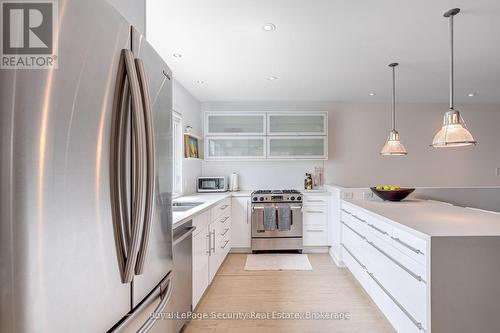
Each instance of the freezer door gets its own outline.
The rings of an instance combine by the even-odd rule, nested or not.
[[[26,69],[16,70],[0,70],[0,130],[1,136],[0,247],[0,332],[103,332],[109,329],[131,309],[131,284],[121,284],[111,218],[109,168],[110,132],[114,89],[121,49],[130,48],[130,26],[106,1],[59,0],[59,23],[55,42],[59,45],[59,65],[57,70]]]
[[[173,270],[172,251],[172,214],[171,205],[172,199],[171,195],[172,187],[172,132],[171,128],[172,114],[172,85],[170,69],[152,47],[137,30],[132,29],[132,50],[134,54],[143,64],[148,87],[153,128],[154,148],[154,162],[155,168],[151,226],[146,246],[140,250],[138,264],[133,282],[133,307],[137,306],[155,287],[168,272]],[[141,254],[145,255],[142,267],[140,262]]]

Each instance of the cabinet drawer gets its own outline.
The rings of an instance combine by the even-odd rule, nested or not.
[[[194,216],[192,220],[193,226],[197,228],[196,229],[193,234],[193,237],[204,230],[204,229],[208,227],[209,222],[210,218],[210,214],[209,210],[207,210],[195,216]]]
[[[304,195],[303,200],[303,204],[306,205],[328,205],[328,196],[320,195]]]
[[[306,246],[324,246],[328,245],[328,236],[327,229],[326,227],[314,226],[305,226],[303,232],[304,230],[303,239],[303,245]]]
[[[426,265],[427,261],[427,244],[426,240],[417,237],[407,232],[393,226],[392,235],[393,246],[403,253],[424,265]]]
[[[346,266],[356,279],[362,286],[368,293],[369,291],[370,281],[364,265],[360,259],[356,257],[348,246],[342,243],[342,255],[343,261]]]
[[[390,240],[390,236],[392,235],[392,225],[372,216],[366,216],[365,215],[366,219],[367,230],[372,234],[383,239]]]
[[[368,273],[370,279],[369,284],[369,294],[370,296],[381,311],[387,318],[389,322],[393,325],[397,332],[408,333],[420,333],[424,332],[418,325],[418,321],[411,319],[402,307],[391,298],[390,293],[382,287],[380,282],[373,276]]]
[[[425,267],[400,253],[389,244],[377,238],[374,238],[367,243],[371,246],[370,265],[369,269],[384,287],[416,320],[426,327],[427,305],[427,288],[425,272]]]
[[[227,198],[222,201],[212,208],[212,221],[222,216],[227,217],[225,216],[230,216],[231,210],[231,198]]]
[[[327,226],[328,222],[327,208],[309,207],[303,207],[303,223],[306,227],[306,225],[317,226]]]

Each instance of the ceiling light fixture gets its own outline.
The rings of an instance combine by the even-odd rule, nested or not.
[[[392,68],[392,129],[389,133],[387,140],[380,153],[381,155],[386,156],[402,156],[407,155],[406,149],[400,141],[400,137],[398,132],[396,129],[396,122],[395,99],[395,67],[399,65],[398,63],[392,63],[388,66]]]
[[[262,26],[262,29],[267,32],[271,32],[276,30],[276,25],[275,25],[272,23],[267,23]]]
[[[173,57],[177,58],[181,58],[182,56],[182,54],[178,53],[173,53]]]
[[[475,145],[476,143],[472,135],[467,128],[465,123],[458,110],[454,110],[454,59],[453,30],[453,17],[461,11],[458,7],[447,11],[444,15],[444,17],[449,18],[450,40],[450,70],[449,111],[446,112],[444,116],[443,126],[435,136],[431,145],[433,147],[457,147]]]
[[[468,97],[474,97],[475,95],[475,93],[470,93],[469,92]]]
[[[376,95],[376,93],[370,92],[369,95],[370,96],[372,97]]]
[[[278,79],[279,78],[275,76],[272,76],[268,77],[269,82],[270,81],[274,81]]]

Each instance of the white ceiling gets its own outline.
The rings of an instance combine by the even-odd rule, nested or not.
[[[319,101],[376,102],[388,101],[391,90],[391,74],[387,64],[397,61],[398,101],[445,103],[448,97],[448,21],[441,15],[450,8],[459,7],[463,10],[455,19],[455,56],[456,99],[458,103],[500,103],[500,0],[313,0],[147,0],[147,37],[171,67],[177,80],[201,101]],[[278,26],[275,32],[264,32],[261,27],[269,21]],[[277,76],[279,80],[269,81],[268,76]],[[181,58],[172,57],[174,52],[182,54]],[[476,93],[476,97],[467,97],[470,92]],[[375,92],[377,96],[369,97],[369,92]]]

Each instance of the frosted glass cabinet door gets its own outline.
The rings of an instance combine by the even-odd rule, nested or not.
[[[265,129],[266,115],[263,113],[215,113],[207,112],[205,120],[206,128],[206,135],[265,135]]]
[[[268,158],[281,159],[295,159],[299,158],[304,159],[327,159],[327,144],[326,137],[322,136],[301,136],[303,137],[294,136],[292,137],[268,137]]]
[[[266,157],[265,146],[265,137],[206,137],[205,150],[206,159],[262,159]]]
[[[312,113],[272,113],[268,114],[268,135],[327,135],[327,113],[310,112]]]

